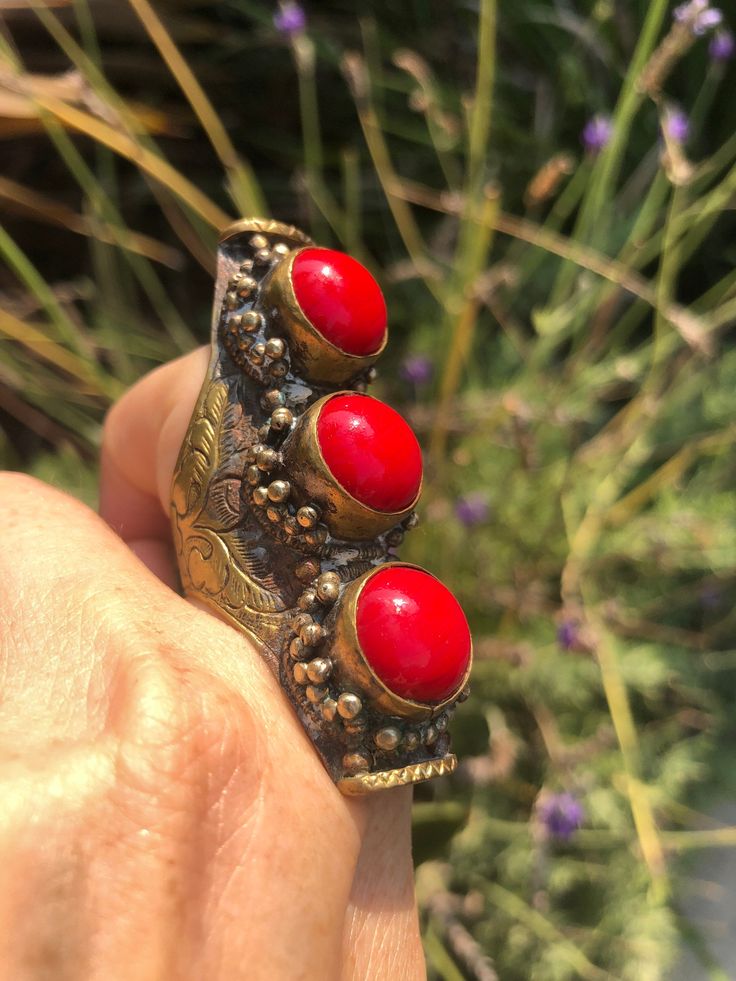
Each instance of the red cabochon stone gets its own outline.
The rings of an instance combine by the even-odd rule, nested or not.
[[[319,333],[342,351],[358,356],[373,354],[380,348],[386,332],[387,314],[384,298],[376,281],[364,266],[351,257],[338,251],[322,248],[307,248],[298,254],[293,263],[291,276],[294,292],[302,312]]]
[[[391,691],[403,698],[424,703],[439,703],[459,692],[468,667],[471,651],[471,638],[466,618],[458,602],[449,590],[430,574],[420,570],[402,567],[391,567],[377,572],[368,579],[359,596],[356,619],[358,641],[365,657],[375,673]]]
[[[420,448],[412,430],[397,412],[377,399],[359,394],[338,394],[322,406],[317,422],[317,437],[323,458],[332,475],[347,492],[363,504],[377,511],[389,513],[401,511],[413,502],[419,490],[422,476],[422,461]]]

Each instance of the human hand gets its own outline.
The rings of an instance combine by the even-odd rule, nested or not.
[[[336,790],[273,675],[245,636],[178,596],[168,517],[169,492],[175,460],[205,373],[208,352],[202,349],[150,374],[114,407],[105,423],[100,518],[78,502],[22,474],[0,474],[0,513],[4,517],[0,564],[0,795],[0,977],[20,981],[33,978],[156,981],[160,979],[413,979],[425,977],[414,896],[410,844],[410,787],[347,800]]]

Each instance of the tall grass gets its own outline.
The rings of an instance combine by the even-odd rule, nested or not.
[[[422,527],[406,542],[405,557],[429,566],[458,590],[473,621],[477,656],[473,695],[456,720],[456,743],[465,760],[456,778],[416,794],[416,850],[429,965],[434,976],[517,979],[664,978],[683,936],[711,961],[679,911],[689,885],[682,855],[736,845],[736,828],[714,826],[702,810],[704,799],[731,791],[734,594],[736,535],[733,455],[736,359],[731,341],[736,305],[731,205],[736,187],[736,143],[726,64],[707,61],[708,36],[681,47],[661,68],[677,27],[665,0],[627,4],[451,4],[373,5],[358,18],[339,2],[315,5],[305,32],[279,36],[268,5],[244,0],[191,11],[130,0],[127,47],[83,0],[67,8],[34,5],[34,28],[9,20],[0,41],[0,111],[7,153],[34,151],[23,175],[12,164],[0,182],[0,205],[12,218],[0,232],[0,251],[6,264],[0,318],[0,458],[94,498],[94,461],[104,409],[139,373],[207,337],[208,282],[217,230],[242,212],[272,212],[359,256],[383,280],[394,325],[394,355],[378,391],[401,405],[424,440],[428,473]],[[583,823],[561,836],[546,822],[544,806],[562,792],[582,805]],[[583,150],[578,133],[594,113],[611,115],[606,145]],[[691,138],[673,139],[666,122],[677,102],[691,113]],[[119,67],[131,53],[162,91],[136,82]],[[69,240],[71,283],[56,272],[56,256]],[[37,160],[54,161],[50,190]],[[46,62],[73,75],[44,74],[36,65]]]

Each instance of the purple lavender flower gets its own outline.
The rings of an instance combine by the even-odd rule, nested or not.
[[[582,142],[587,152],[592,155],[598,154],[609,143],[613,130],[612,121],[608,116],[601,114],[595,114],[586,124],[581,135]]]
[[[579,625],[575,620],[565,619],[559,625],[557,631],[557,642],[560,648],[567,651],[574,650],[578,646],[580,638],[579,635]]]
[[[701,606],[705,609],[712,610],[717,609],[721,604],[723,600],[723,596],[722,592],[717,585],[711,584],[703,587],[700,592],[699,598]]]
[[[686,114],[680,108],[671,108],[666,111],[663,126],[667,135],[673,141],[681,144],[686,142],[688,138],[690,130],[690,122]]]
[[[287,35],[292,35],[302,32],[306,26],[306,14],[300,5],[295,2],[286,2],[281,5],[279,10],[274,16],[273,20],[275,28],[281,33]]]
[[[711,40],[709,46],[709,53],[712,60],[718,62],[726,62],[732,58],[736,49],[736,40],[731,32],[726,29],[716,31]]]
[[[581,803],[569,791],[557,794],[551,794],[543,798],[538,807],[538,818],[549,837],[563,841],[568,841],[576,830],[582,825],[584,817],[584,811]]]
[[[701,36],[721,24],[723,19],[722,10],[710,6],[710,0],[690,0],[674,9],[673,17],[678,22],[688,24],[695,35]]]
[[[419,354],[406,356],[399,369],[400,376],[406,381],[414,385],[418,386],[427,384],[432,378],[434,371],[434,366],[432,360],[425,355]]]
[[[490,510],[488,498],[484,492],[480,491],[475,491],[464,495],[458,498],[455,504],[455,513],[458,520],[466,527],[471,527],[485,521],[488,517]]]

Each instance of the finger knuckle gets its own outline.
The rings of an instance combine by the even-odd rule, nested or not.
[[[14,623],[23,612],[23,604],[28,607],[29,616],[38,613],[57,580],[65,574],[74,549],[70,547],[73,531],[79,524],[84,506],[57,490],[26,474],[2,473],[0,477],[0,512],[3,518],[3,533],[0,551],[0,577],[4,586],[0,594],[0,617]]]
[[[43,612],[57,612],[61,623],[72,599],[76,601],[87,594],[99,591],[100,574],[111,560],[111,551],[102,547],[101,535],[106,531],[97,515],[85,505],[66,494],[25,474],[3,473],[0,477],[0,512],[3,518],[3,533],[0,551],[0,578],[4,584],[0,596],[0,611],[13,619],[26,616],[31,621]]]
[[[11,471],[2,471],[0,475],[0,501],[5,514],[15,511],[23,513],[30,507],[36,505],[50,503],[64,496],[61,492],[34,477],[24,473]]]
[[[205,807],[213,806],[234,776],[252,769],[252,762],[257,753],[258,740],[252,718],[244,703],[220,682],[189,663],[180,653],[166,646],[156,651],[135,656],[128,661],[118,682],[112,704],[116,707],[116,724],[120,737],[118,760],[121,781],[136,794],[167,798],[169,808],[191,809],[194,797]]]
[[[3,516],[5,554],[12,554],[17,539],[26,539],[31,535],[41,541],[50,529],[61,527],[67,529],[97,520],[95,514],[82,503],[62,491],[26,474],[13,472],[1,472],[0,477],[0,512]]]

